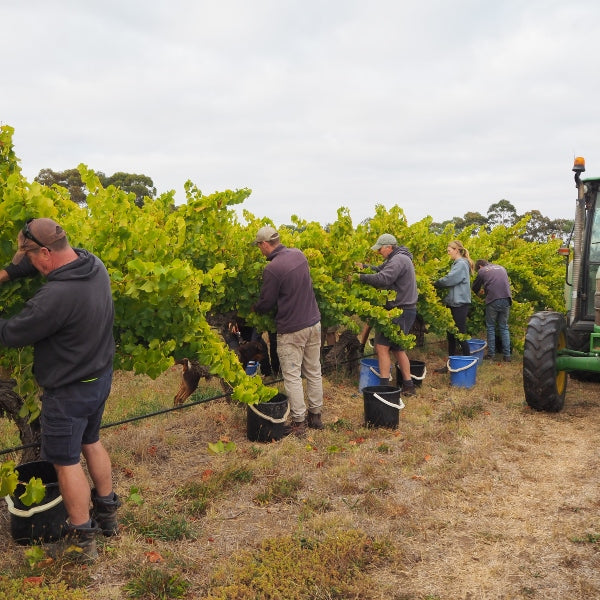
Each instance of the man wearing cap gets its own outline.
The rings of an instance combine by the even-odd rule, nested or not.
[[[289,400],[292,423],[286,432],[301,436],[307,428],[322,429],[321,415],[323,402],[323,391],[320,358],[321,336],[320,312],[315,297],[308,262],[301,250],[281,245],[278,232],[272,227],[266,226],[259,229],[253,243],[258,246],[268,263],[264,270],[260,298],[252,307],[257,313],[263,314],[275,309],[275,318],[277,333],[277,350],[286,393]],[[308,410],[305,403],[302,376],[306,379]]]
[[[71,247],[62,227],[49,218],[29,219],[18,235],[18,250],[9,266],[0,272],[0,283],[41,273],[47,281],[14,317],[0,320],[0,344],[10,347],[34,346],[33,373],[43,392],[41,398],[41,457],[55,465],[59,487],[68,516],[64,546],[65,552],[77,560],[88,561],[97,557],[95,536],[100,532],[113,536],[118,530],[116,511],[120,503],[112,488],[112,470],[110,458],[99,438],[99,430],[105,403],[110,391],[115,347],[113,332],[114,309],[108,273],[102,262],[86,250]],[[80,453],[84,454],[89,474],[95,486],[91,493],[87,478],[80,462]]]
[[[396,298],[386,303],[386,309],[401,308],[403,312],[401,316],[392,321],[398,325],[405,334],[409,332],[416,318],[416,305],[418,296],[415,272],[412,260],[412,253],[404,246],[399,246],[395,237],[390,234],[382,234],[371,249],[380,253],[385,260],[380,266],[374,266],[357,263],[360,268],[370,268],[376,272],[372,274],[360,273],[359,277],[360,281],[379,289],[391,290],[396,292]],[[380,384],[389,386],[391,363],[390,350],[394,353],[402,376],[402,393],[406,396],[416,395],[415,387],[410,374],[410,362],[404,348],[392,342],[377,330],[374,341],[379,365]]]

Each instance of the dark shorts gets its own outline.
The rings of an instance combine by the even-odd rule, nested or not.
[[[54,464],[65,466],[79,463],[82,444],[93,444],[99,440],[99,432],[106,399],[109,395],[112,381],[112,370],[92,381],[74,383],[59,388],[45,389],[42,395],[41,424],[41,458]]]
[[[393,320],[392,322],[398,325],[401,330],[404,334],[408,334],[414,323],[417,313],[416,309],[403,309],[403,314],[399,317]],[[405,350],[402,346],[392,342],[381,333],[376,331],[374,339],[375,345],[389,346],[392,351],[401,350]]]

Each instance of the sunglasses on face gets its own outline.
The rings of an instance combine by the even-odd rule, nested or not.
[[[22,230],[24,237],[32,241],[36,244],[41,247],[46,247],[46,245],[42,243],[34,236],[29,227],[29,224],[35,219],[31,218],[26,221],[26,222]]]

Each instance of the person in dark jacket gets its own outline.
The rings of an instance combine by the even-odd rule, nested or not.
[[[115,346],[113,335],[114,310],[109,277],[103,263],[94,255],[83,249],[72,248],[62,227],[48,217],[28,221],[18,235],[18,250],[9,266],[0,272],[0,283],[41,273],[47,280],[16,316],[0,320],[0,344],[9,347],[34,346],[33,374],[42,389],[41,404],[41,457],[53,464],[57,473],[59,487],[68,517],[64,547],[77,560],[90,561],[97,557],[95,537],[99,532],[113,536],[118,530],[116,511],[120,503],[113,490],[111,460],[98,435],[105,403],[111,387]],[[85,457],[88,471],[94,485],[91,491],[80,460],[81,452]],[[94,508],[90,515],[90,499]]]
[[[502,347],[503,359],[506,363],[511,361],[510,344],[510,335],[508,323],[510,307],[512,302],[510,283],[506,269],[500,265],[492,264],[480,258],[475,264],[477,275],[472,286],[472,291],[478,295],[482,291],[485,295],[485,319],[486,323],[488,351],[485,358],[494,360],[496,351],[496,323],[498,327]]]
[[[404,246],[399,246],[395,237],[390,234],[382,234],[371,249],[380,253],[385,261],[379,266],[366,265],[361,263],[356,264],[361,268],[369,267],[376,272],[374,274],[364,273],[359,274],[360,281],[379,289],[391,290],[396,292],[396,297],[385,304],[387,309],[402,308],[402,315],[392,321],[400,328],[403,333],[408,334],[416,318],[416,306],[418,295],[414,266],[412,260],[412,253]],[[402,393],[406,396],[415,395],[416,391],[410,372],[410,362],[404,348],[388,339],[382,332],[376,331],[374,340],[376,353],[378,358],[380,382],[383,385],[389,385],[391,363],[390,350],[394,353],[402,376]]]
[[[286,393],[288,397],[292,422],[285,432],[301,436],[308,427],[316,429],[323,429],[321,417],[323,401],[323,390],[320,358],[321,336],[321,317],[314,292],[308,262],[301,250],[287,247],[281,244],[278,232],[272,227],[266,226],[259,229],[253,242],[267,259],[268,263],[264,270],[259,300],[252,307],[255,312],[262,314],[275,310],[275,319],[277,335],[277,350]],[[302,375],[306,380],[306,390],[308,410],[305,402]]]

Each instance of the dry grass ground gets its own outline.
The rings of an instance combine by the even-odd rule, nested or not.
[[[99,600],[133,597],[238,598],[353,598],[385,600],[581,599],[600,598],[600,527],[598,483],[600,472],[597,433],[600,428],[599,385],[570,380],[565,410],[558,414],[536,413],[523,402],[521,363],[484,363],[477,372],[477,384],[471,390],[450,386],[449,375],[432,373],[442,361],[437,350],[412,354],[426,362],[428,372],[416,398],[406,398],[398,431],[364,427],[363,399],[354,381],[335,374],[325,379],[324,431],[311,431],[305,439],[287,438],[266,445],[247,440],[245,408],[221,399],[104,431],[104,439],[114,461],[116,490],[125,501],[121,513],[124,525],[120,537],[102,542],[99,560],[88,569],[56,564],[34,569],[49,581],[65,580]],[[359,568],[344,568],[339,545],[327,566],[330,582],[319,579],[319,563],[303,568],[315,570],[314,581],[291,592],[288,583],[295,564],[272,568],[260,593],[241,584],[244,570],[266,560],[259,547],[266,540],[296,540],[304,550],[318,541],[345,540],[344,536],[386,551],[360,558]],[[179,382],[179,373],[173,369],[155,381],[118,373],[114,383],[111,411],[120,418],[124,398],[132,405],[169,407]],[[0,511],[0,574],[21,577],[31,574],[22,548],[11,541],[7,510]],[[152,572],[168,573],[173,585],[162,595],[152,590]],[[234,451],[211,455],[207,445],[220,440],[236,442]],[[310,553],[324,563],[324,547]],[[336,587],[335,577],[357,580]],[[280,561],[298,561],[282,550]],[[140,495],[144,504],[135,504],[132,490]]]

